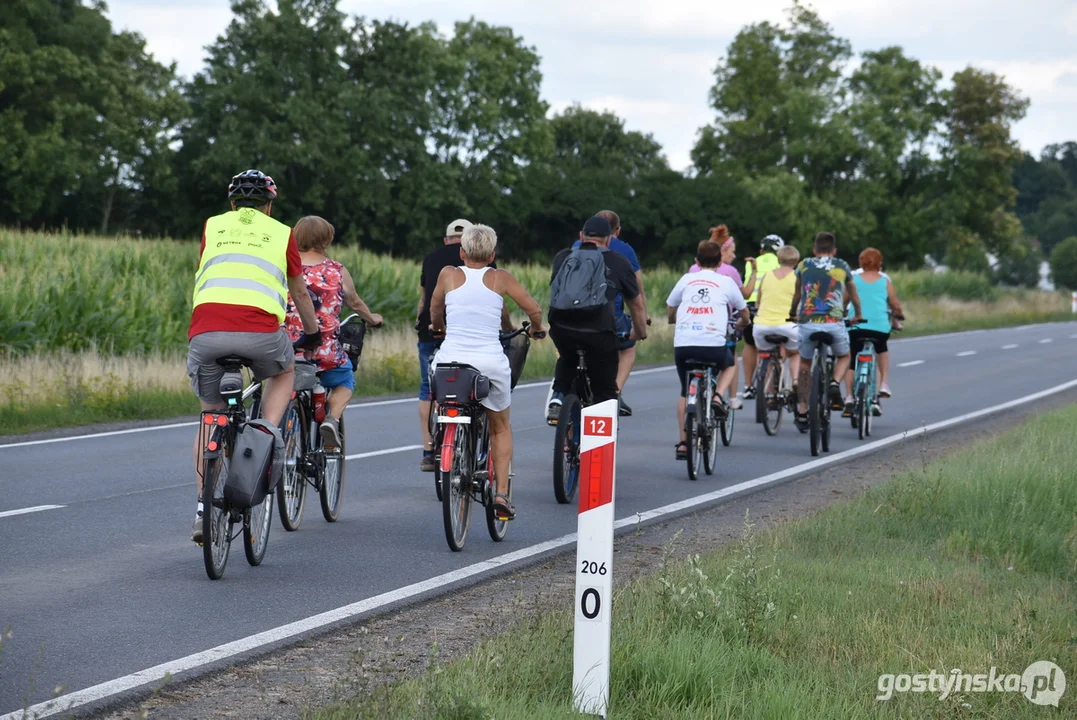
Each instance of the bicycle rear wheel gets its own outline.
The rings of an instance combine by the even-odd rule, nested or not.
[[[471,502],[470,485],[473,468],[470,433],[465,426],[451,425],[445,428],[446,435],[451,435],[453,456],[450,470],[441,474],[443,483],[442,492],[443,519],[446,539],[450,549],[456,552],[462,550],[465,544],[470,522]]]
[[[703,467],[706,475],[712,475],[716,467],[720,431],[718,422],[711,404],[713,389],[703,395],[703,402],[697,406],[697,424],[699,429],[700,443],[700,453],[703,457]]]
[[[215,580],[222,577],[227,563],[230,547],[232,523],[231,515],[224,497],[224,487],[228,472],[229,459],[225,453],[231,449],[226,447],[225,432],[215,431],[212,439],[221,445],[218,457],[206,460],[203,465],[203,555],[205,568],[208,576]]]
[[[809,434],[811,456],[819,456],[822,429],[822,402],[828,402],[823,384],[823,364],[818,356],[820,350],[816,349],[816,356],[813,360],[811,371],[811,382],[809,396]]]
[[[767,377],[770,367],[775,364],[775,360],[768,356],[760,359],[756,371],[754,380],[755,387],[756,423],[765,423],[768,409],[768,404],[765,390],[767,386]]]
[[[765,397],[765,408],[763,420],[764,429],[769,436],[774,436],[780,428],[783,410],[784,400],[782,396],[781,380],[782,362],[778,360],[771,360],[767,364],[762,383],[762,390],[757,390],[757,397]]]
[[[555,435],[553,465],[553,482],[555,497],[560,504],[567,504],[573,501],[578,484],[579,466],[579,440],[581,421],[581,404],[578,396],[569,393],[563,399]]]
[[[701,442],[700,437],[700,429],[698,423],[698,413],[690,411],[686,412],[685,425],[686,440],[688,449],[687,458],[687,466],[689,479],[694,481],[698,479],[701,459],[700,446]]]
[[[340,439],[340,447],[333,452],[323,452],[323,459],[322,478],[319,487],[320,502],[323,516],[327,522],[334,522],[338,519],[345,475],[346,448],[345,429],[345,422],[342,414],[338,427]]]
[[[299,398],[288,407],[283,424],[285,449],[285,465],[280,489],[277,495],[277,506],[282,526],[289,531],[296,531],[301,523],[305,506],[307,482],[304,461],[309,450],[308,431],[310,424],[303,402]]]
[[[253,566],[259,565],[263,560],[268,544],[268,539],[272,523],[272,512],[273,498],[272,493],[267,495],[261,503],[244,511],[243,516],[243,530],[244,550],[248,563]]]

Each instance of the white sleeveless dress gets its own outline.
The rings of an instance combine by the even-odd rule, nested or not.
[[[491,268],[473,269],[461,266],[466,278],[464,284],[446,294],[446,336],[434,359],[435,363],[456,362],[470,364],[490,379],[490,395],[481,401],[484,407],[494,411],[504,411],[511,403],[511,372],[509,362],[499,339],[504,302],[502,296],[489,289],[483,282],[483,277]]]

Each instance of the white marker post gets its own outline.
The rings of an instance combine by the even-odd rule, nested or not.
[[[609,700],[610,644],[612,606],[612,563],[614,528],[614,500],[615,454],[618,412],[617,400],[610,400],[581,410],[582,429],[578,483],[579,506],[576,573],[573,687],[573,704],[576,711],[605,717]]]
[[[1071,295],[1071,312],[1077,314],[1077,292],[1073,292]]]

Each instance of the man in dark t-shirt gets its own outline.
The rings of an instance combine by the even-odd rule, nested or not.
[[[608,304],[598,312],[586,312],[551,309],[549,313],[550,333],[559,353],[555,374],[553,393],[547,417],[549,423],[556,423],[564,395],[570,388],[574,376],[578,349],[583,350],[595,403],[617,398],[617,374],[619,362],[619,343],[616,333],[615,298],[622,295],[633,320],[632,340],[644,340],[647,332],[644,304],[633,268],[627,258],[617,252],[608,252],[612,229],[606,217],[594,216],[586,222],[580,234],[580,249],[601,249],[606,271]],[[551,282],[573,250],[567,247],[555,256],[552,267]]]
[[[431,403],[429,379],[429,366],[439,339],[431,331],[430,301],[442,269],[447,266],[462,266],[464,262],[460,253],[460,243],[463,232],[473,224],[462,218],[449,223],[443,240],[444,246],[425,255],[422,265],[419,292],[420,296],[417,311],[418,352],[421,381],[419,392],[419,413],[423,442],[423,453],[420,469],[425,472],[432,472],[436,469],[428,420]],[[511,329],[507,308],[503,311],[502,322],[504,330]],[[491,263],[491,267],[497,268],[496,263]]]

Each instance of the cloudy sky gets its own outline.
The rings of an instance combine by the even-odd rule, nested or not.
[[[715,64],[742,25],[763,20],[781,20],[789,0],[500,0],[342,0],[341,7],[351,14],[415,23],[432,20],[448,35],[454,22],[472,16],[490,23],[510,26],[542,56],[543,96],[556,112],[574,101],[592,109],[610,109],[625,119],[629,129],[652,133],[663,146],[673,168],[685,169],[698,129],[713,119],[707,100]],[[1027,117],[1014,128],[1020,144],[1037,155],[1045,144],[1077,139],[1077,0],[816,0],[814,7],[859,52],[897,44],[915,57],[937,66],[946,76],[970,64],[1000,73],[1032,101]],[[225,29],[231,17],[228,0],[111,0],[109,14],[115,26],[140,32],[159,61],[177,61],[180,73],[189,76],[201,69],[203,48]]]

